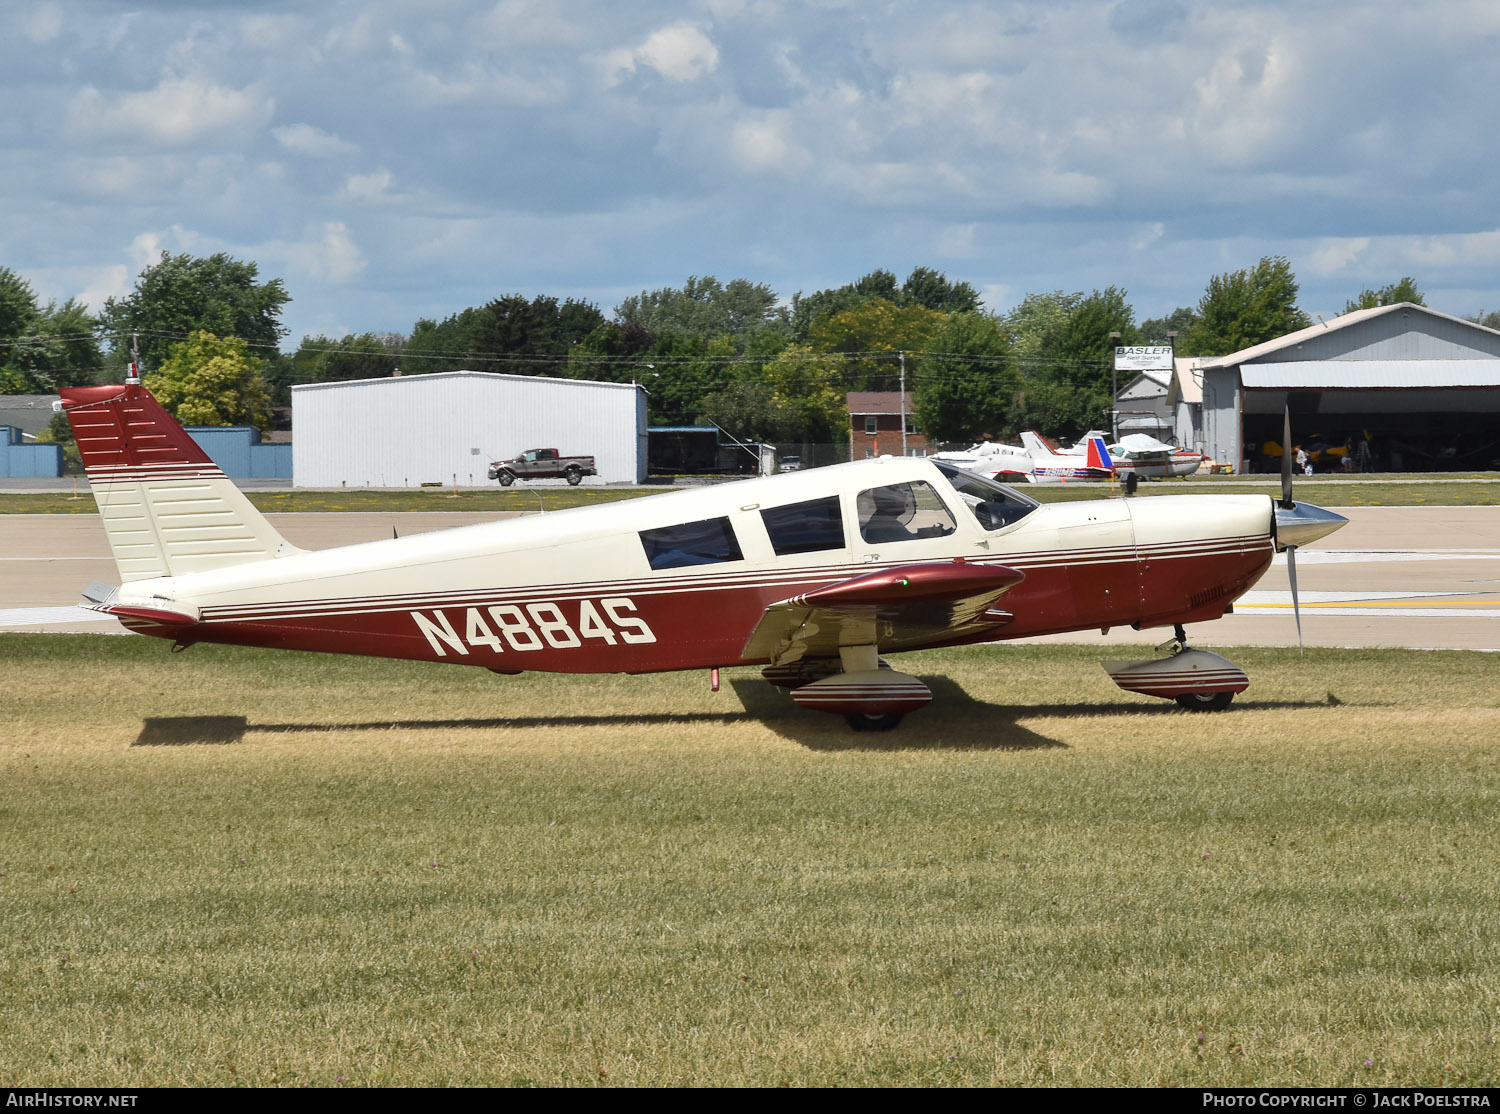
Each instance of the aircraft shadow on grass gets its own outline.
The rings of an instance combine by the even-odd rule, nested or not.
[[[394,719],[349,723],[252,723],[244,716],[147,717],[132,746],[226,745],[242,742],[248,733],[320,734],[390,729],[483,730],[559,727],[732,725],[754,722],[808,749],[827,751],[893,751],[931,749],[974,750],[1030,750],[1066,748],[1069,744],[1021,725],[1019,719],[1068,721],[1086,717],[1135,715],[1145,713],[1188,714],[1168,703],[1137,704],[1113,701],[1041,705],[1001,705],[976,699],[948,677],[921,677],[934,694],[933,704],[888,733],[856,733],[839,718],[798,708],[785,692],[752,677],[728,681],[744,712],[707,713],[614,714],[430,719]],[[1236,701],[1235,711],[1323,708],[1346,704],[1331,693],[1324,701]]]

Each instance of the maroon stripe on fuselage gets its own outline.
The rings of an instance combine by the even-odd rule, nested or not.
[[[786,571],[755,578],[676,578],[670,586],[650,580],[382,597],[204,608],[203,621],[190,626],[129,624],[141,633],[190,640],[476,665],[490,669],[562,672],[651,672],[759,662],[741,658],[744,644],[770,605],[881,566],[844,566]],[[900,649],[1007,639],[1148,621],[1153,625],[1214,618],[1265,571],[1273,554],[1268,538],[1225,539],[1191,553],[1193,542],[1142,559],[1044,564],[1009,555],[987,559],[1025,569],[1027,578],[1001,598],[1016,619],[1000,628],[957,636],[938,635]]]

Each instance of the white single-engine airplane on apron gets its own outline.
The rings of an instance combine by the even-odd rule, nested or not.
[[[481,666],[496,672],[633,673],[757,664],[801,706],[844,715],[857,730],[885,730],[932,699],[924,683],[885,666],[881,653],[1118,626],[1176,628],[1169,657],[1105,665],[1120,686],[1202,709],[1222,708],[1250,683],[1242,671],[1219,655],[1187,648],[1183,625],[1217,618],[1266,571],[1275,553],[1322,537],[1347,521],[1334,513],[1291,501],[1289,474],[1284,497],[1212,495],[1039,504],[1007,487],[955,466],[912,458],[884,458],[319,551],[303,551],[286,542],[136,378],[123,385],[63,389],[61,405],[73,429],[123,583],[90,586],[85,603],[137,632],[171,640],[177,649],[203,641]]]

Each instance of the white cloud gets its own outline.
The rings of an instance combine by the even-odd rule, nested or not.
[[[310,231],[307,239],[291,242],[273,242],[262,247],[265,255],[278,258],[305,277],[336,284],[349,283],[364,271],[367,263],[343,222],[329,221]]]
[[[314,157],[327,157],[353,153],[359,149],[354,145],[314,126],[302,123],[273,127],[271,131],[278,143],[289,152]]]
[[[587,43],[591,30],[568,9],[552,0],[499,0],[490,11],[475,21],[475,30],[486,38],[489,43],[500,49],[513,49],[519,46],[534,47],[569,46]]]
[[[781,117],[768,116],[741,122],[732,129],[730,149],[735,162],[744,169],[756,172],[767,172],[789,176],[800,173],[812,163],[811,157],[804,149],[790,141],[785,119]]]
[[[370,174],[349,176],[340,192],[341,199],[367,202],[389,200],[392,196],[387,192],[394,178],[388,170],[383,169]]]
[[[1165,229],[1163,222],[1153,222],[1133,237],[1130,242],[1130,246],[1133,251],[1144,251],[1161,239],[1164,235]]]
[[[102,309],[106,300],[110,298],[122,298],[131,291],[130,273],[125,264],[113,264],[100,269],[85,280],[83,289],[76,297],[96,313]]]
[[[203,240],[199,234],[178,224],[174,224],[168,229],[165,237],[154,232],[145,232],[138,235],[130,242],[129,253],[136,266],[137,272],[158,262],[163,252],[179,254],[195,250]]]
[[[1307,258],[1307,263],[1313,272],[1321,276],[1328,276],[1347,269],[1357,262],[1370,243],[1370,238],[1362,238],[1323,239]]]
[[[57,3],[48,2],[37,5],[26,12],[21,18],[21,27],[28,40],[39,45],[50,43],[61,33],[64,21],[62,10]]]
[[[606,69],[614,81],[625,73],[633,73],[641,65],[648,66],[667,79],[680,82],[691,82],[715,70],[719,63],[719,51],[707,34],[696,23],[680,22],[655,31],[636,47],[611,52],[606,59]]]
[[[274,100],[253,90],[236,90],[195,77],[165,79],[156,88],[142,92],[107,95],[92,85],[75,94],[69,106],[69,129],[75,138],[86,140],[117,139],[133,143],[145,142],[170,147],[199,143],[226,144],[236,142],[265,125],[274,111]]]

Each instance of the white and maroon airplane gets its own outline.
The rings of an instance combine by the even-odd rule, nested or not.
[[[287,543],[138,380],[119,386],[68,388],[61,392],[117,564],[121,587],[90,586],[86,603],[135,631],[186,645],[213,642],[475,665],[497,672],[642,673],[758,665],[801,706],[845,715],[856,729],[885,730],[932,699],[923,682],[886,667],[881,653],[1117,626],[1176,628],[1171,657],[1105,664],[1121,687],[1204,709],[1223,707],[1250,682],[1220,655],[1188,649],[1182,625],[1217,618],[1266,571],[1274,552],[1317,539],[1344,524],[1342,516],[1290,500],[1257,496],[1185,496],[1041,504],[971,471],[916,458],[885,458],[320,551],[303,551]]]

